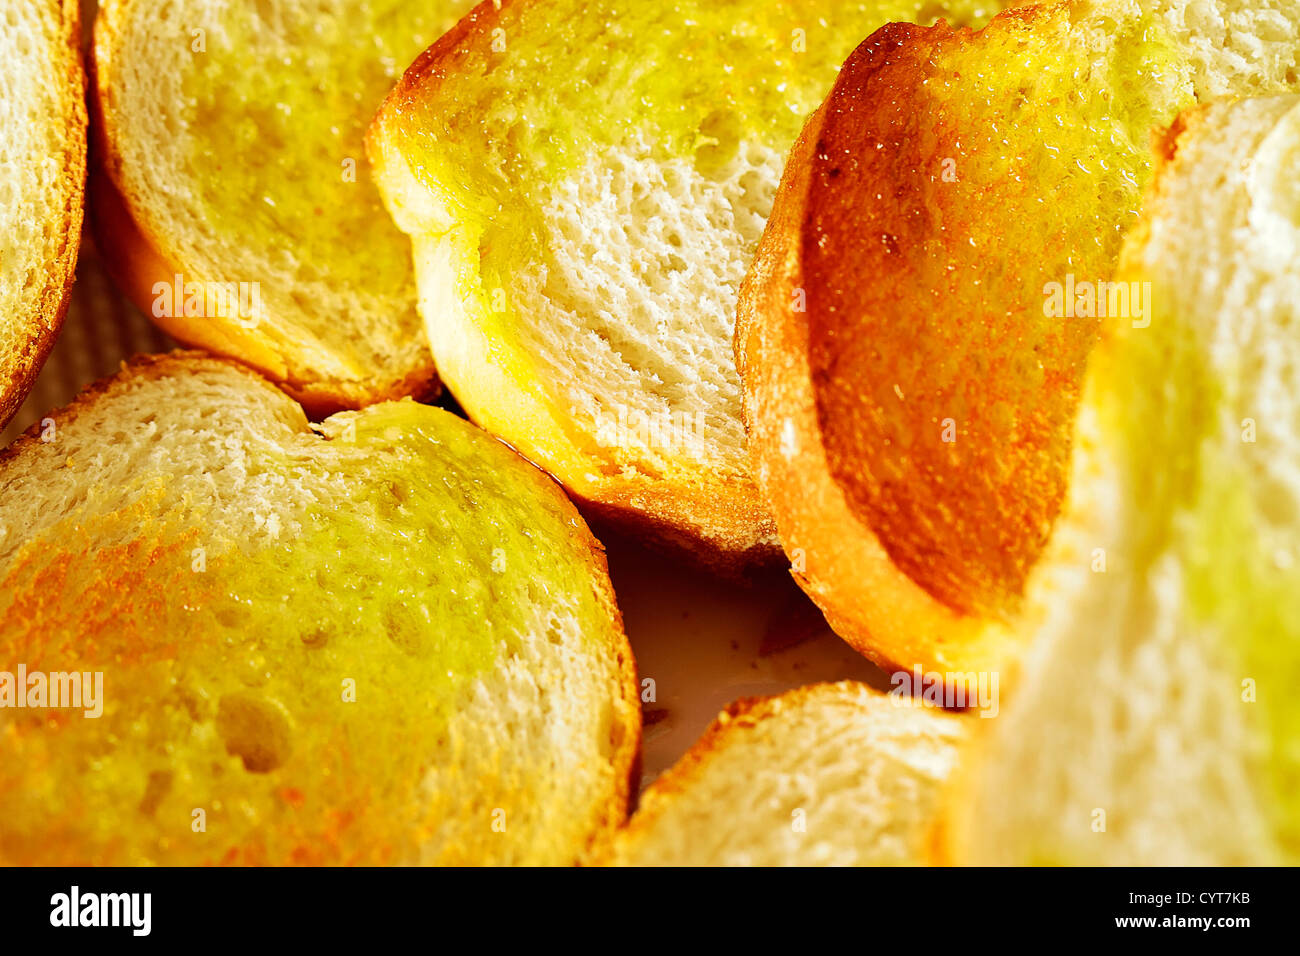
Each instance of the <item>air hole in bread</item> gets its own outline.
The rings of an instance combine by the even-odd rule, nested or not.
[[[234,693],[222,697],[218,705],[216,722],[218,731],[229,753],[240,758],[248,771],[256,773],[269,772],[282,765],[288,758],[292,749],[292,728],[288,712],[278,702],[253,693]]]

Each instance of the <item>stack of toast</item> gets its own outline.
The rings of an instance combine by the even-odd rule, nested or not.
[[[776,865],[1300,863],[1300,712],[1286,688],[1300,673],[1300,205],[1300,9],[1285,0],[796,0],[690,0],[630,7],[601,0],[102,0],[91,27],[74,0],[0,0],[0,217],[0,428],[30,393],[72,298],[84,210],[101,264],[124,297],[185,349],[136,356],[0,452],[0,862],[11,864],[281,864]],[[788,572],[843,641],[878,667],[879,682],[838,681],[732,703],[677,765],[636,793],[646,693],[592,523],[742,587]]]

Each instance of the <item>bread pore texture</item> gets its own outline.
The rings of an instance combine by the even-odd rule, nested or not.
[[[944,806],[946,859],[979,864],[1248,865],[1300,863],[1300,709],[1293,690],[1300,677],[1300,401],[1300,204],[1293,170],[1300,147],[1300,96],[1286,95],[1215,104],[1188,112],[1163,143],[1164,161],[1122,258],[1119,281],[1149,285],[1154,305],[1148,324],[1108,319],[1092,357],[1078,419],[1069,499],[1051,546],[1030,580],[1027,601],[1039,622],[1018,683],[999,717],[974,738]]]
[[[410,68],[370,127],[368,147],[385,201],[399,227],[411,237],[423,315],[441,375],[472,418],[546,469],[597,513],[644,528],[651,537],[721,568],[745,568],[780,556],[774,528],[749,474],[732,342],[736,294],[766,221],[785,157],[803,121],[830,88],[839,62],[868,32],[893,19],[986,20],[1003,3],[897,0],[851,3],[812,0],[776,5],[739,0],[632,6],[574,0],[507,0],[482,4]]]
[[[96,25],[94,51],[98,152],[92,212],[99,244],[115,275],[137,305],[176,338],[243,361],[275,380],[318,413],[437,390],[436,372],[416,309],[416,291],[407,243],[385,215],[363,150],[365,125],[403,68],[472,5],[466,0],[292,0],[270,4],[248,0],[106,0]]]
[[[644,793],[639,809],[598,863],[628,866],[860,866],[916,864],[924,859],[924,842],[944,784],[956,760],[958,742],[964,739],[966,719],[906,697],[886,695],[853,681],[809,686],[771,698],[741,700],[727,708],[691,750]]]
[[[608,579],[602,549],[554,482],[490,436],[452,414],[406,400],[338,414],[312,427],[297,404],[253,372],[226,360],[178,353],[138,359],[19,441],[0,461],[0,736],[0,862],[13,865],[571,864],[605,840],[624,817],[640,728],[634,665]]]
[[[994,672],[1013,663],[1025,629],[1018,625],[1027,579],[1049,539],[1068,484],[1071,441],[1083,374],[1103,316],[1120,312],[1136,316],[1147,304],[1111,282],[1123,239],[1138,218],[1152,165],[1151,141],[1186,107],[1221,92],[1281,91],[1297,81],[1295,38],[1300,8],[1279,6],[1254,16],[1236,2],[1185,4],[1106,0],[1046,4],[1006,11],[981,31],[896,24],[881,29],[854,52],[793,151],[757,254],[740,294],[736,343],[754,471],[801,583],[841,635],[877,662],[943,672]]]
[[[0,0],[0,430],[11,419],[30,389],[57,336],[65,314],[80,241],[86,165],[86,111],[84,101],[84,77],[80,56],[80,20],[77,0]]]

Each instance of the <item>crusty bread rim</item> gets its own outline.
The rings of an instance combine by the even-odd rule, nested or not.
[[[783,694],[739,698],[726,706],[680,759],[653,781],[641,796],[638,807],[621,831],[624,838],[630,839],[650,829],[672,805],[670,797],[686,792],[703,775],[724,738],[735,729],[751,729],[767,718],[773,716],[792,701],[803,699],[820,687],[834,684],[808,685]],[[611,866],[616,856],[614,842],[599,845],[584,861],[585,866]]]
[[[45,264],[44,281],[30,309],[29,333],[25,340],[3,343],[4,351],[17,356],[5,379],[0,381],[0,429],[9,422],[32,387],[59,334],[68,308],[79,250],[83,220],[86,176],[87,124],[85,96],[86,82],[81,56],[81,22],[79,0],[37,0],[43,4],[58,7],[66,32],[64,39],[66,74],[49,79],[61,93],[62,121],[68,137],[68,164],[60,171],[59,184],[66,193],[67,201],[61,225],[63,240],[58,258]]]
[[[621,839],[633,839],[650,830],[673,805],[673,797],[688,792],[702,777],[727,738],[734,733],[751,731],[767,720],[780,716],[783,712],[800,707],[811,697],[829,689],[852,689],[883,698],[883,693],[860,681],[844,680],[807,684],[779,694],[742,697],[727,705],[715,718],[685,754],[646,789],[635,812],[621,832]],[[584,866],[608,866],[616,864],[616,845],[612,843],[600,847],[586,859]]]
[[[878,537],[851,510],[843,492],[831,476],[822,443],[809,363],[807,314],[792,310],[794,291],[802,287],[801,246],[816,147],[830,108],[860,93],[854,86],[859,81],[842,73],[830,95],[805,126],[792,151],[763,238],[739,296],[735,348],[743,386],[744,414],[755,478],[771,506],[785,551],[794,558],[793,576],[819,606],[836,632],[856,649],[884,668],[921,666],[925,671],[994,671],[1004,666],[1013,628],[1008,622],[965,616],[939,601],[893,563]],[[915,28],[891,23],[873,35],[881,46],[899,42]],[[859,625],[862,608],[874,609],[870,634]]]
[[[154,283],[171,283],[174,276],[192,274],[181,262],[174,243],[153,223],[147,204],[126,189],[122,172],[124,161],[119,145],[124,134],[109,106],[110,92],[119,73],[116,55],[122,46],[132,0],[103,0],[94,25],[93,55],[90,60],[91,171],[90,220],[107,272],[136,306],[175,339],[244,362],[279,384],[317,418],[338,410],[409,396],[420,398],[435,396],[439,385],[431,352],[419,367],[404,371],[400,378],[384,387],[380,383],[357,380],[304,379],[293,376],[283,354],[262,330],[205,318],[180,315],[153,315]],[[311,366],[310,354],[299,364]]]
[[[613,473],[591,437],[577,431],[561,408],[538,387],[540,376],[526,382],[520,370],[532,368],[532,358],[523,350],[488,337],[455,294],[454,266],[441,248],[436,263],[417,263],[417,270],[436,267],[445,272],[441,297],[429,307],[442,316],[456,316],[457,335],[437,335],[433,348],[440,361],[443,380],[455,395],[496,395],[496,406],[465,409],[472,420],[496,434],[528,435],[528,443],[516,438],[514,448],[555,474],[568,491],[601,517],[641,526],[656,540],[727,576],[740,577],[780,559],[775,527],[752,478],[713,475],[701,468],[657,479],[633,478]],[[373,120],[366,137],[367,152],[386,203],[402,230],[419,235],[432,225],[450,233],[456,230],[453,217],[415,176],[396,144],[396,127],[409,104],[450,79],[458,52],[473,42],[489,43],[503,12],[532,0],[484,0],[413,62],[391,92]]]
[[[626,724],[611,720],[612,751],[610,759],[615,787],[578,859],[602,850],[627,819],[630,802],[639,776],[642,729],[640,696],[637,667],[609,575],[607,557],[603,544],[596,538],[558,485],[553,489],[574,528],[579,529],[591,561],[593,586],[610,619],[611,633],[622,640],[616,651],[618,666],[618,698],[610,703],[616,716],[626,711]],[[118,372],[95,381],[83,389],[70,404],[50,414],[57,426],[67,425],[114,388],[131,379],[155,380],[172,376],[186,377],[203,365],[231,368],[247,378],[251,389],[275,389],[274,385],[255,371],[235,361],[198,351],[177,350],[164,354],[140,354],[122,363]],[[22,454],[29,444],[42,443],[42,426],[38,421],[0,453],[0,470]],[[304,419],[303,424],[323,440],[328,440]],[[538,477],[549,484],[554,481],[542,471]],[[536,467],[520,456],[520,460],[531,469]],[[493,436],[484,432],[485,440],[497,441]]]

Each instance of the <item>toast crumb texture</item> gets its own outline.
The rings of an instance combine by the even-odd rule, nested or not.
[[[0,660],[31,672],[102,672],[101,717],[67,709],[0,709],[0,733],[10,757],[0,765],[0,860],[10,864],[573,863],[623,820],[639,737],[634,664],[606,572],[603,551],[553,482],[488,435],[446,412],[405,401],[339,414],[311,427],[297,403],[240,365],[192,353],[139,359],[17,442],[0,460]]]

